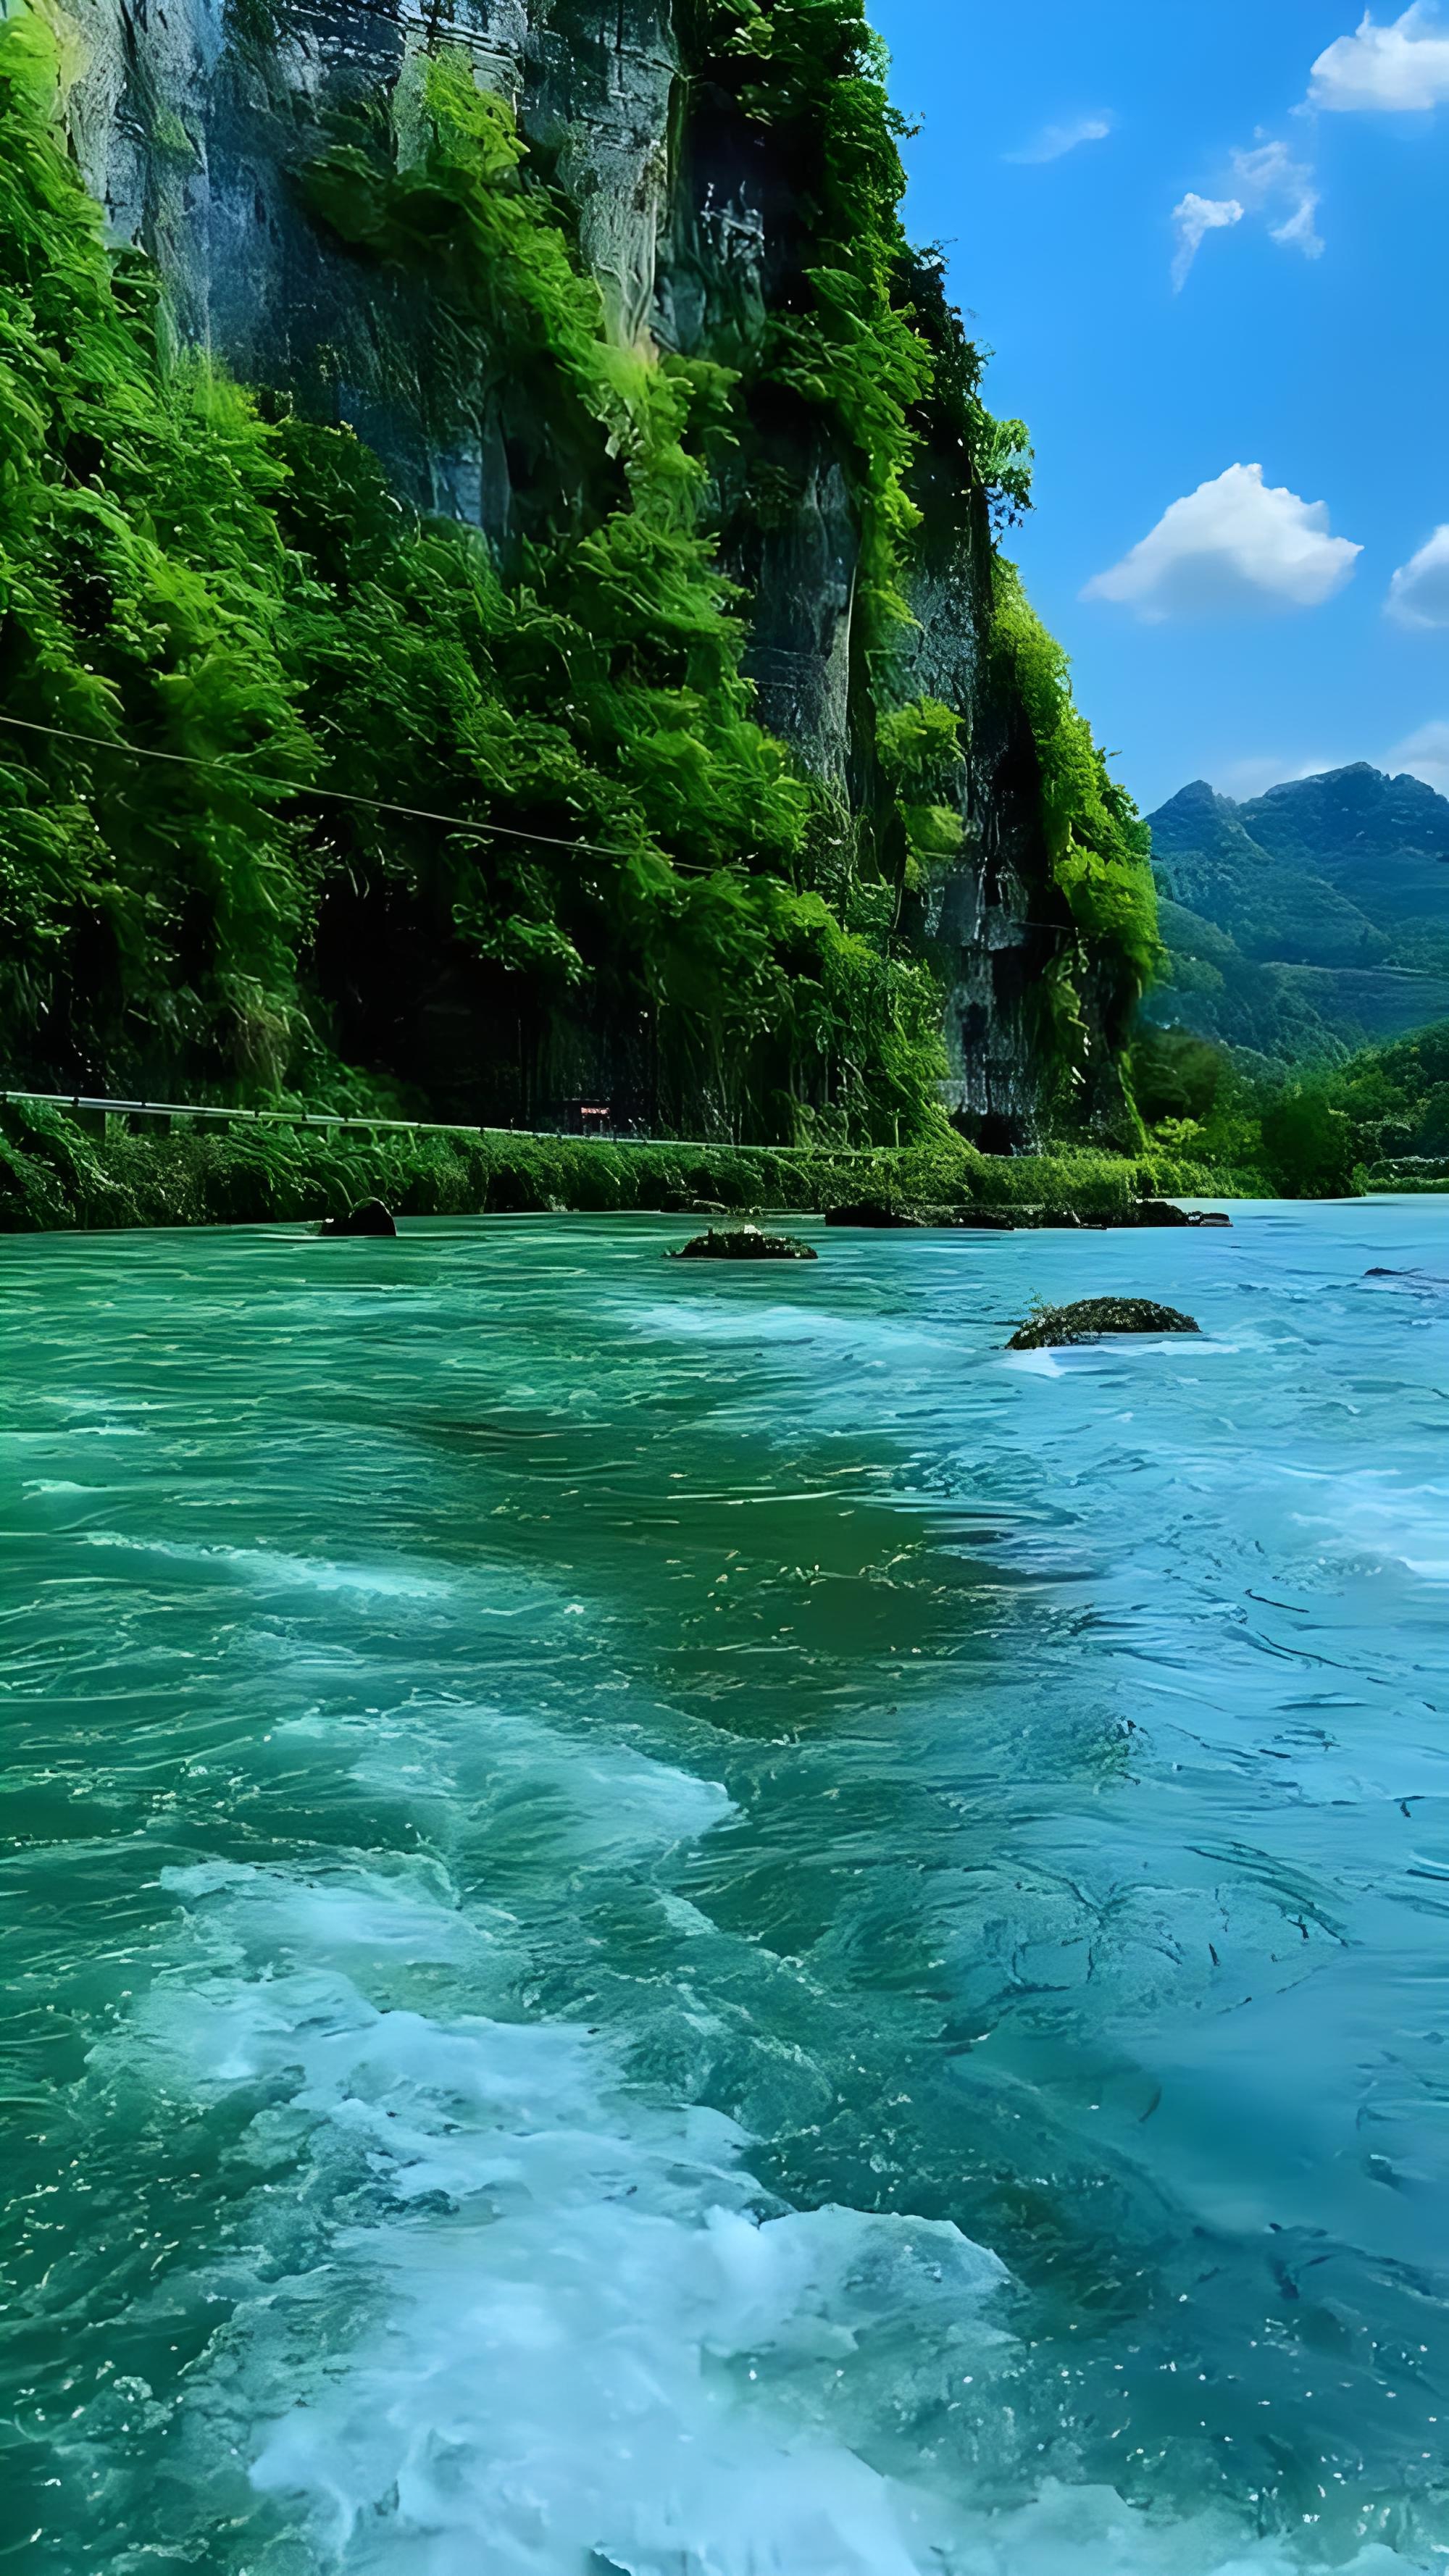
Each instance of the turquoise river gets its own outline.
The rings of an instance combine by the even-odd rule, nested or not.
[[[1449,2549],[1449,1198],[1239,1209],[1231,1232],[815,1235],[816,1265],[669,1265],[678,1223],[557,1218],[417,1226],[389,1244],[264,1229],[0,1242],[0,1715],[4,1736],[0,2567],[50,2576],[1251,2576],[1444,2569]],[[1029,1303],[1113,1289],[1187,1306],[1203,1336],[1009,1358],[1002,1345]]]

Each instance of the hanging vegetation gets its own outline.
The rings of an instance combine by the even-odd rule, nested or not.
[[[908,257],[899,221],[898,126],[857,0],[695,0],[686,25],[688,65],[799,144],[800,284],[723,363],[614,338],[564,202],[535,166],[510,111],[447,46],[410,60],[395,90],[313,135],[298,179],[315,225],[376,276],[427,296],[427,368],[418,393],[437,436],[513,424],[530,465],[506,542],[406,506],[363,441],[176,348],[156,279],[138,257],[108,252],[58,125],[55,58],[34,20],[0,26],[0,717],[0,983],[0,1030],[10,1079],[440,1105],[523,1119],[607,1067],[647,1117],[743,1137],[897,1139],[931,1126],[941,1065],[938,981],[901,904],[960,856],[961,716],[911,689],[908,575],[918,512],[908,490],[922,404],[947,402],[999,517],[1026,505],[1028,458],[1021,426],[989,420],[967,343],[921,324],[934,273]],[[844,456],[861,538],[854,684],[862,779],[848,833],[832,791],[762,727],[746,666],[750,605],[720,561],[720,479],[748,448],[751,392],[766,380],[818,411]],[[1025,606],[1003,588],[997,630],[1042,748],[1050,860],[1090,959],[1108,955],[1124,991],[1151,958],[1150,888],[1129,810],[1074,711],[1050,723]]]

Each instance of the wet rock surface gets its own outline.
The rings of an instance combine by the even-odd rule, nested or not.
[[[1083,1300],[1065,1307],[1040,1309],[1017,1328],[1006,1348],[1021,1351],[1074,1345],[1113,1335],[1197,1334],[1202,1330],[1196,1320],[1179,1311],[1144,1299],[1106,1297]]]
[[[1138,1203],[1132,1221],[1143,1227],[1226,1227],[1232,1223],[1226,1212],[1214,1210],[1188,1210],[1169,1200],[1149,1196]]]
[[[790,1261],[813,1261],[818,1257],[814,1249],[793,1237],[766,1232],[751,1224],[724,1228],[712,1227],[667,1257],[678,1260]]]
[[[398,1228],[392,1214],[380,1200],[373,1198],[360,1203],[345,1216],[326,1218],[318,1229],[321,1236],[333,1238],[347,1237],[387,1239],[397,1237]]]

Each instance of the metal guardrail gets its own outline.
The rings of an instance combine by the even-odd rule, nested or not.
[[[754,1151],[788,1155],[828,1153],[839,1158],[867,1157],[876,1149],[839,1146],[738,1146],[724,1139],[692,1139],[663,1135],[638,1136],[593,1130],[578,1134],[558,1129],[528,1129],[469,1122],[430,1122],[281,1108],[243,1108],[222,1104],[181,1104],[68,1093],[49,1093],[0,1088],[0,1104],[49,1106],[78,1113],[235,1123],[243,1126],[268,1125],[377,1134],[390,1133],[528,1139],[561,1143],[600,1141],[621,1147],[666,1148],[678,1151]]]

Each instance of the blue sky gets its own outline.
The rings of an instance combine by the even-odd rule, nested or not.
[[[994,354],[986,390],[995,410],[1026,417],[1037,452],[1035,513],[1013,541],[1036,606],[1072,654],[1078,698],[1145,811],[1198,775],[1234,794],[1357,758],[1416,771],[1449,792],[1449,0],[1365,9],[1358,0],[873,0],[873,19],[891,49],[896,103],[923,127],[907,148],[909,229],[947,246],[954,295]]]

